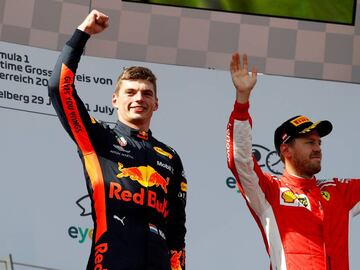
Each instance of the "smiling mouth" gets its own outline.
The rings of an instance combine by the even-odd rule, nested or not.
[[[135,107],[131,107],[130,109],[135,111],[136,112],[142,112],[146,110],[146,108],[141,106],[137,106]]]

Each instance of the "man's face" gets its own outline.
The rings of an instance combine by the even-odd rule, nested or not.
[[[120,121],[124,123],[133,128],[144,130],[148,130],[153,112],[158,109],[158,101],[155,92],[153,84],[151,82],[144,80],[123,80],[120,85],[118,92],[113,94],[112,99],[112,106],[118,109],[118,117]]]
[[[287,149],[288,153],[286,154],[289,161],[299,176],[304,176],[309,178],[321,171],[321,161],[322,157],[321,146],[321,139],[316,130],[309,133],[300,137],[294,138],[293,142],[292,142],[287,145]]]

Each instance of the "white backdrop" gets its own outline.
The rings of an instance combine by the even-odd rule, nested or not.
[[[57,52],[0,42],[0,172],[0,260],[12,253],[13,261],[65,270],[84,270],[89,252],[92,221],[88,214],[90,209],[88,198],[77,201],[87,194],[81,164],[74,145],[56,118],[52,107],[48,105],[46,82],[58,56]],[[182,158],[188,179],[187,233],[187,269],[193,270],[244,269],[269,269],[269,263],[262,239],[257,227],[237,190],[234,186],[232,176],[226,165],[225,146],[225,127],[234,102],[234,91],[228,72],[176,66],[133,62],[84,56],[79,66],[77,88],[80,95],[93,111],[98,106],[105,109],[105,113],[91,112],[96,118],[111,122],[116,121],[116,116],[111,114],[111,96],[116,78],[124,66],[143,65],[150,67],[158,77],[159,109],[154,116],[152,127],[154,136],[175,148]],[[318,177],[360,177],[360,145],[358,140],[360,133],[359,113],[360,85],[262,75],[259,79],[251,100],[251,112],[254,124],[254,150],[258,151],[260,164],[264,165],[264,170],[276,170],[280,168],[271,166],[277,158],[269,154],[273,151],[273,130],[284,120],[296,114],[304,114],[315,120],[328,119],[333,123],[334,129],[331,135],[323,139],[323,169]],[[351,269],[360,269],[359,251],[360,247],[360,217],[352,222],[351,241]],[[29,269],[23,266],[16,266],[16,270]]]

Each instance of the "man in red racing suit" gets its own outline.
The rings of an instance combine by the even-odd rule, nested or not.
[[[230,66],[233,82],[236,89],[236,101],[229,120],[226,137],[227,141],[227,159],[228,165],[236,179],[240,190],[249,208],[261,231],[270,259],[271,265],[270,269],[335,270],[349,269],[348,238],[350,222],[350,218],[360,213],[360,181],[356,179],[339,179],[317,180],[314,174],[320,171],[321,153],[320,138],[331,132],[332,126],[329,121],[311,122],[306,116],[296,116],[283,123],[275,132],[275,146],[285,166],[284,174],[280,177],[274,176],[263,172],[252,155],[252,143],[251,134],[252,122],[249,113],[249,99],[250,93],[256,83],[257,74],[255,69],[249,75],[247,58],[244,54],[242,66],[239,54],[234,54]]]
[[[86,108],[78,96],[74,84],[76,70],[85,45],[90,35],[102,31],[107,27],[108,19],[106,15],[94,10],[88,16],[66,44],[56,64],[49,86],[49,94],[56,112],[63,126],[77,146],[84,167],[87,187],[91,200],[94,228],[91,251],[86,269],[129,270],[178,270],[185,269],[185,211],[187,183],[185,178],[181,161],[177,153],[171,148],[155,139],[148,127],[152,113],[157,107],[155,78],[150,70],[140,67],[131,67],[123,73],[133,77],[120,79],[117,85],[117,91],[113,96],[113,104],[118,110],[119,120],[113,128],[90,117]]]

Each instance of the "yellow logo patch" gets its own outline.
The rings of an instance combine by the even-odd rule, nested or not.
[[[295,206],[303,206],[309,209],[310,205],[308,198],[303,194],[299,194],[301,195],[296,194],[292,191],[288,189],[281,193],[281,197],[284,203],[286,203],[286,205]]]
[[[327,201],[331,200],[330,199],[330,193],[326,191],[321,191],[322,197]]]
[[[173,155],[165,151],[159,147],[154,147],[154,150],[160,154],[169,158],[170,159],[174,158],[173,157]]]
[[[183,182],[182,181],[181,185],[180,189],[181,187],[181,191],[186,192],[187,190],[187,183]]]
[[[321,122],[316,122],[314,123],[300,132],[300,133],[305,134],[303,133],[308,133],[309,132],[315,128],[316,128],[316,126]]]
[[[291,121],[291,122],[294,126],[298,126],[304,123],[309,122],[311,121],[306,117],[304,116],[300,116],[296,118]]]
[[[96,124],[97,123],[96,119],[91,116],[90,119],[91,117],[91,122],[92,124]]]
[[[294,203],[294,202],[297,198],[297,196],[290,190],[285,191],[283,194],[282,192],[282,197],[284,201],[284,202],[289,203]]]

